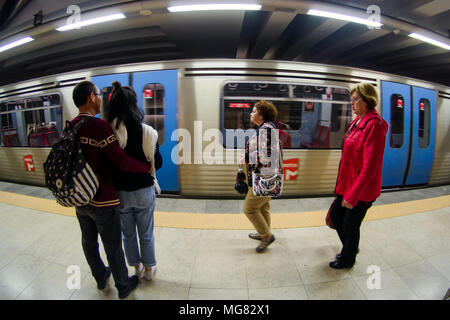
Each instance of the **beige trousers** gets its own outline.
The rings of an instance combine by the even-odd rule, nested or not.
[[[253,191],[250,187],[244,201],[243,210],[245,214],[256,230],[263,238],[267,238],[271,234],[270,227],[271,223],[270,210],[270,197],[256,197],[253,193]]]

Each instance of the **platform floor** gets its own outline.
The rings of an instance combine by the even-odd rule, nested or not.
[[[341,299],[372,300],[381,299],[441,300],[450,287],[450,185],[405,191],[384,192],[369,211],[361,228],[360,252],[355,265],[351,270],[334,270],[327,265],[342,248],[336,232],[324,225],[324,218],[332,197],[272,200],[275,242],[262,255],[255,252],[257,242],[248,238],[251,227],[242,212],[243,200],[208,200],[173,198],[158,198],[155,219],[156,256],[158,269],[154,279],[149,282],[141,279],[139,286],[127,299],[178,300],[244,300],[275,299],[294,300]],[[55,203],[47,189],[0,181],[0,299],[81,299],[118,300],[112,279],[105,290],[99,292],[83,255],[79,225],[71,210],[61,210]],[[81,273],[81,289],[69,289],[67,283],[70,276],[68,266],[79,266]],[[380,288],[370,289],[375,283],[373,274],[367,269],[380,270]],[[105,263],[106,259],[102,246],[100,250]],[[129,268],[130,276],[135,268]]]

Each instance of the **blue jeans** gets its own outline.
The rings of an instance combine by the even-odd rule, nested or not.
[[[135,266],[142,262],[145,267],[150,267],[156,265],[154,240],[154,236],[153,232],[154,228],[155,192],[154,186],[144,188],[129,192],[127,191],[117,191],[120,201],[120,215],[125,253],[129,266]],[[140,253],[137,240],[136,226],[139,234]]]
[[[98,235],[100,234],[107,257],[108,262],[115,282],[116,287],[120,290],[128,286],[128,271],[125,261],[122,248],[120,226],[121,226],[119,214],[116,208],[97,208],[89,206],[76,207],[76,215],[80,225],[82,237],[82,245],[85,256],[93,275],[97,282],[102,280],[106,272],[106,268],[100,256],[98,241]]]

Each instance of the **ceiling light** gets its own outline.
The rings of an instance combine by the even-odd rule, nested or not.
[[[150,10],[144,9],[139,11],[140,15],[144,16],[148,16],[152,14],[152,11]]]
[[[450,45],[444,43],[427,37],[416,33],[412,33],[408,35],[410,36],[410,37],[418,39],[423,41],[448,50],[450,50]]]
[[[375,27],[380,27],[384,24],[374,21],[370,20],[342,14],[320,10],[310,9],[307,13],[308,15],[312,15],[331,18],[336,19],[348,21]]]
[[[207,4],[203,5],[194,5],[172,6],[167,8],[171,12],[179,12],[194,11],[217,10],[252,10],[256,11],[261,9],[262,5],[248,4]]]
[[[110,21],[122,19],[126,18],[125,14],[120,13],[119,14],[115,14],[97,18],[87,20],[67,25],[65,25],[56,29],[56,30],[61,32],[76,29],[87,26],[95,24],[102,23]]]
[[[3,52],[10,49],[24,44],[30,42],[34,40],[34,39],[30,37],[26,37],[24,38],[11,43],[4,45],[0,47],[0,52]]]

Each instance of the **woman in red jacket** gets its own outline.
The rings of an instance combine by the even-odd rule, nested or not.
[[[375,108],[378,103],[378,95],[376,90],[370,83],[362,83],[351,89],[352,103],[352,109],[356,116],[355,120],[351,122],[349,128],[344,137],[344,142],[335,191],[337,196],[333,203],[330,215],[343,246],[341,253],[337,255],[335,261],[330,262],[329,266],[336,269],[350,268],[354,265],[360,238],[360,226],[368,210],[381,192],[383,157],[385,145],[385,139],[388,127],[386,122],[377,112]]]

